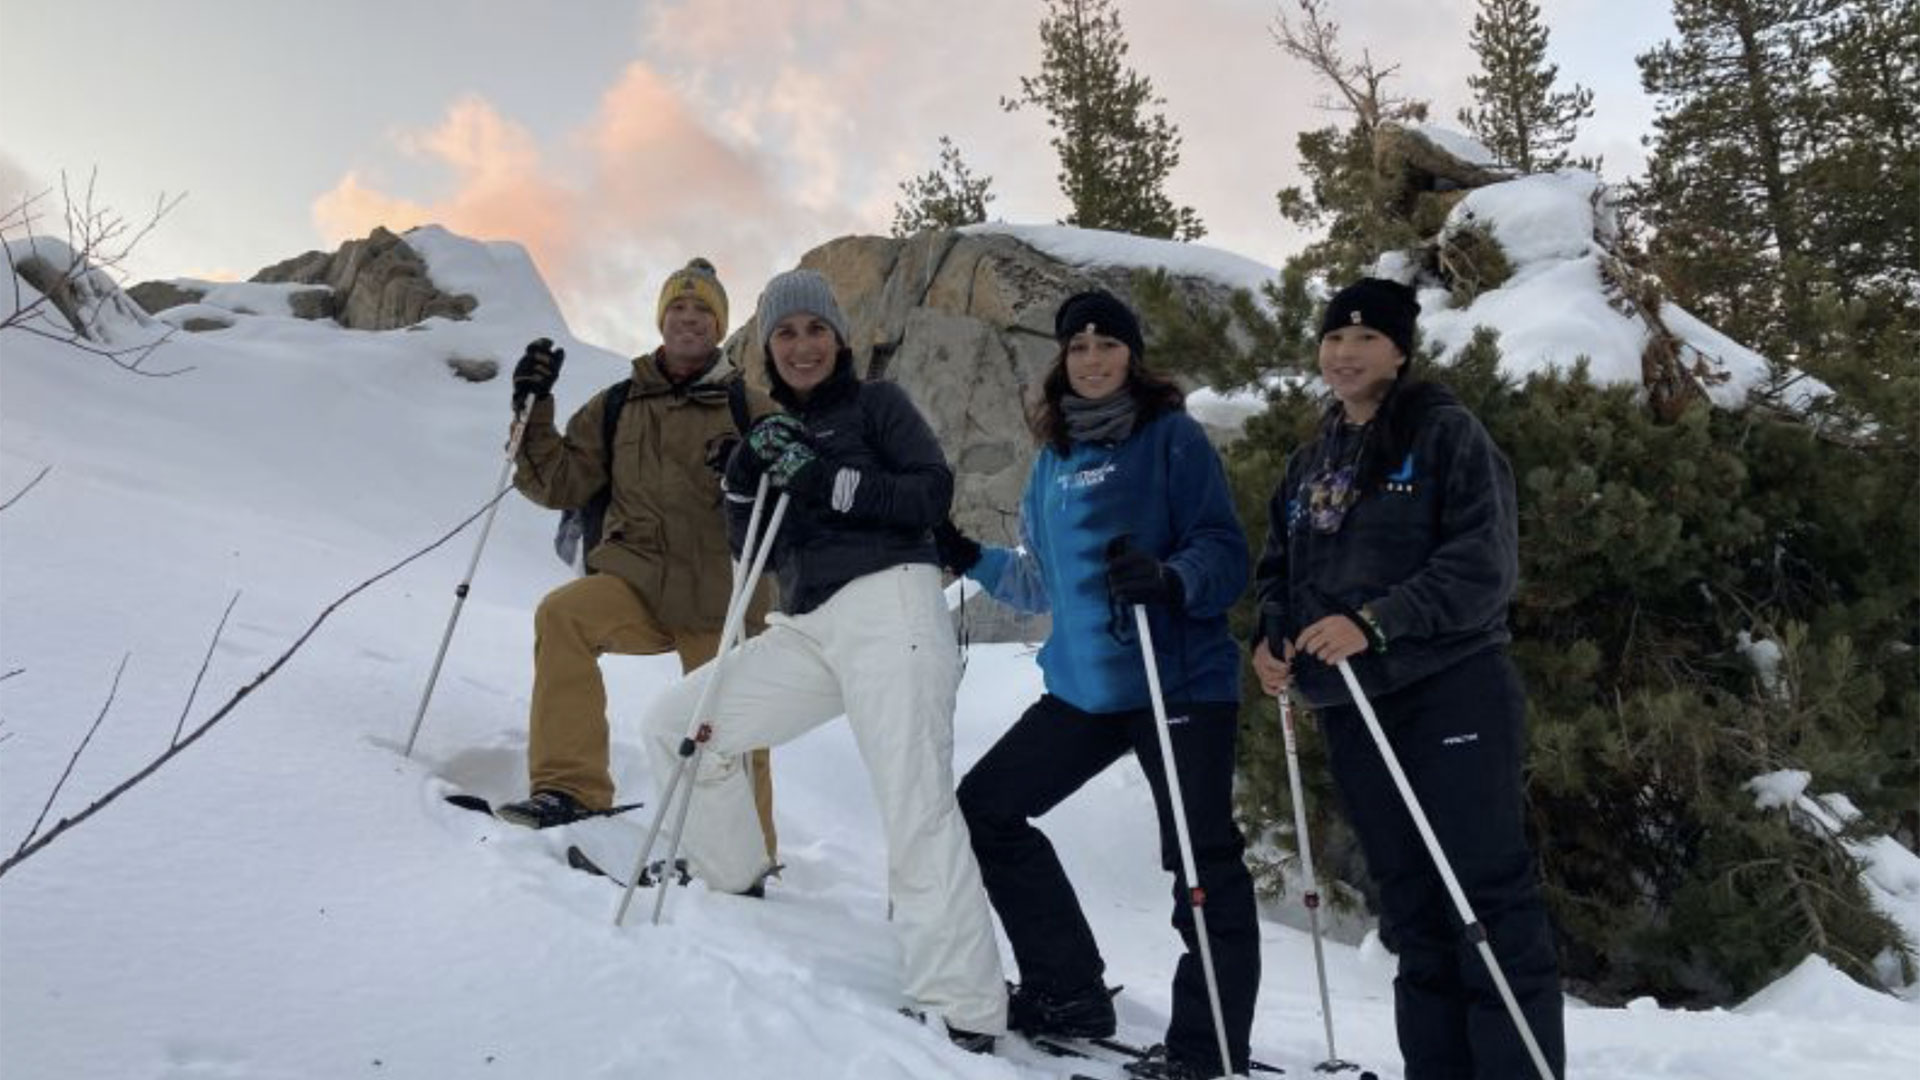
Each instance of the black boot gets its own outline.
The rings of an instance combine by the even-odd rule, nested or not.
[[[535,791],[527,800],[501,805],[496,811],[496,816],[510,823],[536,829],[555,827],[593,816],[592,812],[567,793],[555,790]]]
[[[996,1037],[990,1034],[969,1031],[949,1026],[947,1028],[947,1035],[954,1045],[970,1053],[988,1055],[994,1052],[996,1044]]]
[[[1063,993],[1027,984],[1010,987],[1008,1022],[1010,1029],[1032,1036],[1088,1039],[1111,1037],[1117,1029],[1111,991],[1098,982],[1079,990]]]
[[[1155,1045],[1149,1049],[1144,1057],[1124,1065],[1124,1071],[1131,1080],[1212,1080],[1222,1074],[1219,1070],[1201,1066],[1184,1059],[1170,1057],[1165,1045]]]

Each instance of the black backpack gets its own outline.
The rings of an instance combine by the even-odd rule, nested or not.
[[[570,566],[579,565],[585,574],[584,557],[598,546],[602,540],[605,516],[611,501],[611,477],[616,431],[620,415],[631,391],[633,381],[629,378],[612,385],[606,390],[603,400],[602,430],[603,434],[603,458],[609,481],[582,506],[563,511],[553,540],[557,557]],[[750,425],[743,380],[736,377],[727,387],[728,403],[736,429],[743,434]]]

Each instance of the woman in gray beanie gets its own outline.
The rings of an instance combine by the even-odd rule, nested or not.
[[[1478,918],[1532,1032],[1555,1074],[1564,1075],[1564,1040],[1556,948],[1525,827],[1522,768],[1525,752],[1525,694],[1506,652],[1507,612],[1518,576],[1516,491],[1509,464],[1475,417],[1441,386],[1408,377],[1418,305],[1408,286],[1366,277],[1331,299],[1321,326],[1320,371],[1333,397],[1318,438],[1293,452],[1269,505],[1270,533],[1255,575],[1262,616],[1253,651],[1253,668],[1269,694],[1296,689],[1318,716],[1334,781],[1380,894],[1381,938],[1397,956],[1396,1023],[1408,1080],[1505,1080],[1539,1075],[1482,960],[1465,942],[1444,884],[1336,667],[1346,660],[1362,686]]]
[[[824,278],[809,269],[774,277],[761,296],[757,318],[773,397],[789,411],[765,417],[752,427],[728,464],[724,485],[736,554],[741,547],[761,474],[790,499],[769,559],[780,585],[782,611],[730,661],[709,713],[713,728],[682,841],[692,871],[717,890],[741,892],[771,872],[739,753],[788,741],[844,713],[866,765],[887,840],[893,917],[903,945],[908,1011],[940,1017],[955,1044],[984,1053],[1006,1029],[1006,991],[987,901],[954,794],[951,726],[960,673],[959,653],[942,593],[931,529],[948,515],[954,479],[931,428],[895,383],[862,381],[854,374],[847,322]],[[710,665],[661,695],[647,718],[656,773],[665,784]]]

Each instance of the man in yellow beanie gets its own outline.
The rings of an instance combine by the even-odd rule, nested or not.
[[[514,409],[528,411],[513,483],[533,502],[552,509],[585,509],[586,576],[550,591],[538,607],[529,744],[530,798],[499,807],[501,818],[537,829],[560,825],[609,809],[613,801],[606,694],[598,663],[599,655],[678,653],[684,673],[714,657],[730,596],[732,575],[718,474],[741,423],[777,409],[769,397],[749,388],[718,348],[728,318],[727,296],[710,262],[697,258],[666,278],[655,309],[662,343],[653,353],[633,359],[630,379],[600,392],[572,414],[564,435],[555,428],[552,394],[565,354],[544,337],[530,344],[514,371]],[[748,757],[769,858],[775,851],[771,781],[765,749]],[[760,630],[768,598],[764,582],[749,611],[749,633]]]

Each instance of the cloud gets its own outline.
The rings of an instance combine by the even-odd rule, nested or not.
[[[735,326],[744,320],[761,283],[813,247],[840,235],[886,230],[901,180],[935,166],[937,137],[952,135],[975,174],[993,176],[993,216],[1015,221],[1050,222],[1067,213],[1044,115],[1030,108],[1008,115],[998,103],[1039,65],[1038,8],[1031,0],[979,0],[963,8],[896,0],[826,0],[805,6],[761,0],[650,0],[640,10],[637,47],[572,126],[529,130],[477,95],[459,99],[431,129],[395,136],[391,150],[430,163],[446,175],[442,195],[383,184],[372,165],[347,172],[311,209],[329,241],[429,219],[476,238],[518,240],[534,255],[577,335],[632,351],[652,345],[653,294],[663,277],[696,253],[714,260],[730,290]],[[1278,266],[1305,239],[1275,213],[1273,192],[1301,180],[1295,144],[1299,132],[1344,120],[1314,107],[1326,90],[1304,66],[1283,56],[1268,32],[1283,3],[1250,6],[1243,0],[1194,0],[1180,8],[1120,0],[1134,66],[1152,79],[1186,142],[1168,193],[1199,210],[1210,230],[1207,242]],[[1435,119],[1445,123],[1464,98],[1473,0],[1382,0],[1341,29],[1344,49],[1400,68],[1394,89],[1435,103]]]
[[[544,268],[564,266],[570,260],[576,234],[569,214],[573,195],[546,175],[539,146],[531,133],[503,117],[481,97],[470,96],[455,102],[440,125],[426,132],[404,134],[397,139],[400,150],[441,164],[453,175],[453,192],[448,197],[425,203],[379,189],[356,171],[349,171],[311,206],[314,225],[329,244],[364,235],[378,224],[397,231],[424,223],[439,223],[459,233],[485,239],[511,239],[522,243]]]

